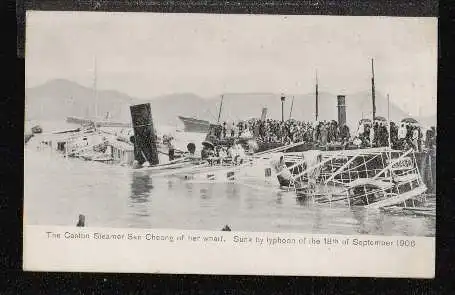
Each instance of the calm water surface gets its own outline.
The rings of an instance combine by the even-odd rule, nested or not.
[[[128,168],[74,159],[65,159],[58,153],[48,150],[37,150],[32,142],[26,148],[24,157],[25,175],[24,195],[25,205],[24,223],[32,225],[52,225],[75,226],[79,214],[85,214],[87,226],[99,227],[144,228],[170,228],[204,230],[219,230],[227,224],[236,231],[296,232],[322,234],[355,234],[433,236],[435,231],[435,218],[425,217],[389,215],[379,211],[360,208],[348,208],[341,206],[316,205],[299,201],[292,192],[280,192],[258,187],[237,184],[209,183],[189,183],[178,179],[154,178],[144,172],[134,171]]]

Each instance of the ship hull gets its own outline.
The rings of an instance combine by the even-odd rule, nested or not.
[[[191,118],[179,116],[178,117],[184,124],[184,131],[186,132],[207,133],[209,130],[210,126],[210,122],[208,121]]]

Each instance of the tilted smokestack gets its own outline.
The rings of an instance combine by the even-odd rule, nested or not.
[[[266,120],[267,112],[267,108],[265,107],[262,108],[261,119],[262,121]]]
[[[338,126],[342,126],[346,124],[346,108],[345,99],[345,95],[338,95],[337,98],[338,106],[337,104],[338,110]]]
[[[134,105],[130,106],[130,109],[134,134],[134,147],[135,159],[139,164],[143,164],[146,161],[148,161],[150,165],[155,165],[159,163],[158,156],[157,144],[157,140],[154,127],[152,118],[151,107],[149,103],[142,104]]]

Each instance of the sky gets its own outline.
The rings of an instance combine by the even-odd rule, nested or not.
[[[26,87],[33,87],[54,79],[67,79],[85,86],[93,86],[96,66],[97,88],[116,90],[138,98],[147,98],[174,93],[193,93],[203,97],[218,97],[220,93],[262,92],[285,93],[310,93],[314,91],[315,75],[317,70],[320,91],[338,94],[346,94],[371,90],[371,59],[374,59],[376,91],[390,95],[390,100],[412,115],[432,115],[436,113],[437,75],[437,18],[364,17],[352,16],[231,15],[137,13],[28,11],[26,21]]]

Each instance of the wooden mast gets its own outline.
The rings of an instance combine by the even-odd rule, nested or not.
[[[371,80],[372,84],[372,119],[374,122],[376,113],[375,94],[375,80],[374,73],[374,61],[375,60],[371,59],[372,72],[372,76]]]
[[[218,116],[217,123],[219,124],[221,114],[223,101],[224,95],[221,95],[221,99],[219,111]]]
[[[316,99],[315,106],[315,121],[318,121],[318,81],[317,70],[316,72],[316,78],[315,95],[315,101]]]
[[[390,98],[388,93],[387,95],[387,113],[388,119],[387,117],[388,131],[388,141],[389,149],[391,149],[391,132],[390,115]]]
[[[95,127],[96,128],[98,117],[98,100],[97,81],[97,58],[95,54],[94,59],[94,80],[93,84],[94,94],[94,119],[93,119]]]
[[[289,119],[291,119],[292,112],[293,110],[294,97],[293,95],[290,109]]]

